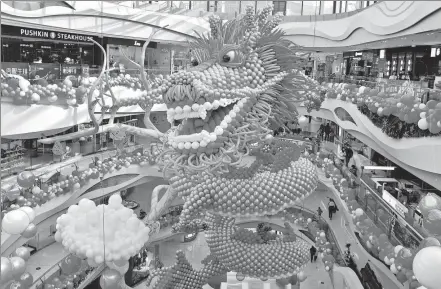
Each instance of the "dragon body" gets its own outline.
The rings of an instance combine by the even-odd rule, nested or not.
[[[301,157],[301,148],[293,144],[272,140],[272,128],[297,122],[298,115],[294,102],[303,102],[309,110],[319,109],[324,96],[317,83],[305,76],[300,70],[306,64],[305,55],[301,53],[301,48],[284,38],[284,32],[276,28],[281,20],[280,14],[269,19],[273,7],[266,8],[255,15],[254,8],[248,7],[244,18],[224,22],[215,16],[210,18],[211,34],[200,36],[190,44],[194,67],[165,77],[142,81],[144,89],[130,105],[136,102],[148,111],[152,104],[164,102],[167,106],[167,119],[173,125],[167,133],[160,134],[151,127],[145,134],[161,139],[164,148],[156,160],[162,167],[164,174],[170,176],[170,184],[163,200],[156,200],[156,205],[149,217],[151,221],[179,195],[185,201],[179,224],[175,224],[174,231],[184,231],[193,225],[193,221],[200,218],[202,212],[208,213],[206,236],[213,259],[201,272],[194,271],[185,259],[182,252],[178,253],[176,265],[160,270],[151,275],[159,277],[153,288],[202,288],[209,277],[232,270],[244,275],[260,278],[278,278],[290,276],[299,272],[308,260],[308,245],[300,239],[289,237],[266,244],[260,244],[247,241],[235,234],[234,217],[256,215],[275,214],[286,208],[298,203],[315,190],[317,179],[315,167],[309,160]],[[143,134],[142,129],[136,130],[130,132]],[[116,98],[119,106],[125,105]]]

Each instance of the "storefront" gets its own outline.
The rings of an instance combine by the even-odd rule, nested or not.
[[[186,70],[190,68],[192,66],[190,52],[188,48],[187,47],[183,47],[175,46],[173,50],[173,71],[175,72],[181,70]]]
[[[347,75],[367,77],[378,77],[380,72],[379,70],[380,54],[380,50],[370,50],[366,51],[348,52],[343,53],[343,59],[344,57],[343,66],[344,74]]]
[[[183,61],[184,57],[182,55],[188,54],[188,47],[160,43],[151,41],[148,45],[145,53],[144,64],[144,68],[150,73],[167,75],[174,71],[186,68],[189,65],[189,61]],[[146,40],[139,40],[116,38],[108,38],[106,37],[104,41],[107,47],[108,60],[108,64],[112,66],[117,64],[120,72],[132,74],[138,74],[138,69],[136,65],[131,62],[132,61],[140,64],[142,53],[142,48]],[[127,60],[122,54],[123,52],[131,61]]]
[[[145,40],[140,40],[117,38],[113,38],[107,37],[103,40],[106,45],[107,55],[107,59],[109,67],[117,65],[119,69],[119,72],[124,73],[135,74],[139,73],[136,65],[135,65],[125,58],[124,58],[122,54],[125,54],[130,60],[140,64],[141,58],[141,54],[143,45],[145,44]],[[158,42],[150,42],[147,47],[145,59],[144,64],[144,68],[148,70],[149,64],[149,51],[158,47]],[[119,50],[123,48],[123,51]]]
[[[87,39],[91,37],[96,41],[101,42],[101,39],[95,36],[31,28],[5,25],[1,25],[2,33],[2,68],[8,73],[21,75],[29,79],[35,79],[44,78],[48,80],[62,79],[68,75],[80,75],[88,72],[89,67],[96,65],[101,65],[102,52]]]
[[[404,79],[404,76],[409,76],[410,80],[420,81],[420,80],[429,82],[429,87],[434,88],[431,80],[437,76],[441,76],[441,46],[418,46],[414,47],[405,47],[385,49],[385,60],[384,67],[385,73],[384,77],[389,77],[392,75],[396,75],[398,79]]]

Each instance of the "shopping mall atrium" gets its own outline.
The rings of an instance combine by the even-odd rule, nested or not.
[[[1,260],[0,289],[441,289],[441,1],[1,1]]]

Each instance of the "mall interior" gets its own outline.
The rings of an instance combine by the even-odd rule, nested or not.
[[[1,1],[1,258],[0,289],[261,289],[441,289],[441,1]]]

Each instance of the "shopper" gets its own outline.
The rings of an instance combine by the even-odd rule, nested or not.
[[[310,251],[311,262],[317,261],[316,260],[317,258],[316,257],[317,249],[313,246],[311,246]]]
[[[334,128],[331,128],[329,135],[329,141],[333,143],[334,142],[335,134]]]
[[[332,219],[333,214],[337,211],[337,207],[335,202],[331,197],[330,200],[328,204],[329,218],[331,221]]]
[[[359,155],[355,150],[351,150],[352,152],[352,156],[350,160],[349,159],[348,168],[355,167],[356,171],[356,173],[355,175],[360,178],[361,178],[362,174],[362,164],[361,159]]]
[[[329,124],[328,122],[325,126],[324,130],[325,132],[325,141],[329,141],[329,136],[331,129],[330,125]]]
[[[322,212],[323,214],[323,209],[322,211],[321,207],[318,207],[318,211],[317,209],[319,220],[321,217]]]

